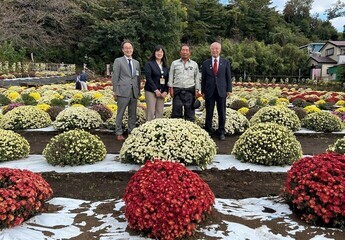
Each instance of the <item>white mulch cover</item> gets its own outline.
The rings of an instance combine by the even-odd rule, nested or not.
[[[107,200],[94,202],[67,198],[53,198],[48,203],[62,207],[54,213],[44,213],[34,217],[19,226],[9,229],[1,230],[0,235],[0,240],[39,240],[70,239],[78,236],[86,232],[99,236],[93,239],[110,240],[133,240],[145,238],[126,231],[127,225],[124,215],[124,202],[120,200]],[[342,236],[343,232],[337,229],[328,229],[306,225],[296,222],[294,217],[288,206],[277,197],[271,198],[251,198],[239,200],[231,199],[216,199],[215,210],[223,214],[224,220],[219,224],[211,224],[205,229],[198,228],[197,231],[205,235],[205,239],[227,239],[231,240],[256,239],[275,239],[279,240],[292,239],[299,239],[299,233],[307,233],[312,240],[333,239],[332,235]],[[139,166],[131,164],[122,164],[116,159],[118,155],[108,154],[105,160],[92,165],[76,167],[55,167],[48,165],[42,155],[30,155],[27,159],[0,163],[0,167],[28,169],[34,172],[47,172],[51,171],[62,172],[112,172],[138,170]],[[225,169],[234,167],[239,170],[246,170],[268,172],[285,172],[291,167],[267,167],[243,163],[228,155],[216,155],[214,163],[207,168]],[[85,222],[81,222],[77,220],[80,215],[97,220],[96,226],[90,226]],[[110,204],[113,211],[105,214],[96,209],[100,206]],[[287,230],[284,234],[275,232],[275,228],[284,225]],[[262,222],[260,226],[253,224],[253,220]],[[196,167],[189,167],[189,169],[199,169]]]

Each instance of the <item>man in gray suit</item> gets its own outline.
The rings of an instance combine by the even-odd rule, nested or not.
[[[113,67],[112,81],[113,85],[113,89],[118,108],[117,107],[116,126],[115,132],[116,136],[116,140],[121,141],[125,140],[123,133],[122,123],[124,112],[128,106],[128,134],[132,131],[136,125],[137,111],[137,100],[140,94],[140,66],[138,61],[132,58],[133,50],[134,50],[133,45],[130,41],[126,40],[121,44],[122,53],[124,53],[124,57],[117,58],[115,59]]]

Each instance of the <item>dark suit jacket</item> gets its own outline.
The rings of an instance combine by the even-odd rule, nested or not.
[[[145,73],[146,79],[145,88],[144,86],[145,91],[153,92],[158,89],[162,92],[167,92],[168,94],[168,86],[169,72],[167,68],[163,66],[163,76],[165,80],[165,84],[160,84],[160,79],[162,75],[161,70],[155,60],[151,60],[153,61],[148,61],[145,66]]]
[[[227,92],[232,92],[231,73],[229,60],[228,62],[226,59],[220,57],[219,59],[219,63],[217,75],[214,75],[212,63],[212,58],[210,58],[204,61],[202,65],[202,71],[201,90],[203,94],[205,94],[205,99],[212,97],[212,96],[214,92],[215,88],[217,88],[219,96],[223,98],[227,97]]]

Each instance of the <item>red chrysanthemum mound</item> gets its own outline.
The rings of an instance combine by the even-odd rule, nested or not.
[[[300,216],[302,220],[314,225],[331,227],[344,228],[345,226],[345,155],[331,152],[332,153],[325,153],[311,157],[305,157],[294,163],[290,170],[288,171],[284,194],[293,211]]]
[[[5,168],[0,168],[0,229],[16,226],[38,213],[43,211],[44,202],[52,197],[53,191],[47,182],[43,179],[41,175],[25,170]]]
[[[129,227],[147,233],[149,237],[164,239],[174,239],[192,235],[198,223],[205,218],[206,214],[211,212],[212,206],[214,203],[215,198],[213,193],[207,184],[197,175],[179,163],[156,160],[154,162],[148,161],[130,180],[126,188],[124,197],[125,205],[125,215],[129,223]]]

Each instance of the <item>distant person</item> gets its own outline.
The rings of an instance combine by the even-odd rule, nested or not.
[[[82,70],[82,74],[81,72],[80,76],[81,90],[88,90],[87,87],[87,83],[86,85],[87,79],[87,75],[85,71],[86,70]]]
[[[180,49],[180,54],[181,58],[172,62],[170,69],[169,76],[169,80],[168,84],[170,93],[173,98],[172,111],[171,118],[184,118],[185,120],[194,121],[195,119],[195,109],[193,108],[193,104],[198,96],[200,88],[200,75],[198,65],[195,61],[191,60],[190,57],[191,53],[189,45],[183,44]]]
[[[145,97],[147,106],[146,111],[146,120],[148,121],[152,120],[156,118],[161,118],[163,115],[164,101],[168,93],[168,81],[169,75],[168,71],[166,54],[164,49],[162,45],[156,45],[148,61],[145,66],[145,71],[146,81],[144,89],[145,89]]]
[[[75,85],[75,89],[77,90],[81,90],[82,88],[82,87],[80,79],[80,73],[78,72],[76,72],[74,77]]]
[[[210,134],[213,133],[212,122],[215,104],[216,104],[218,113],[218,132],[220,140],[225,140],[225,131],[226,109],[226,98],[231,95],[232,89],[231,76],[230,63],[225,59],[220,57],[221,49],[221,44],[217,42],[213,42],[210,47],[212,57],[204,61],[202,65],[202,75],[201,88],[203,97],[205,100],[206,115],[205,128]]]
[[[114,62],[113,69],[112,79],[114,95],[117,102],[116,128],[115,131],[116,136],[116,140],[121,141],[125,140],[123,133],[122,122],[125,110],[128,108],[128,133],[130,134],[136,125],[137,111],[137,100],[140,94],[140,66],[138,61],[132,58],[132,56],[134,49],[133,45],[130,41],[126,40],[121,44],[121,48],[124,55],[123,57],[116,58]]]

